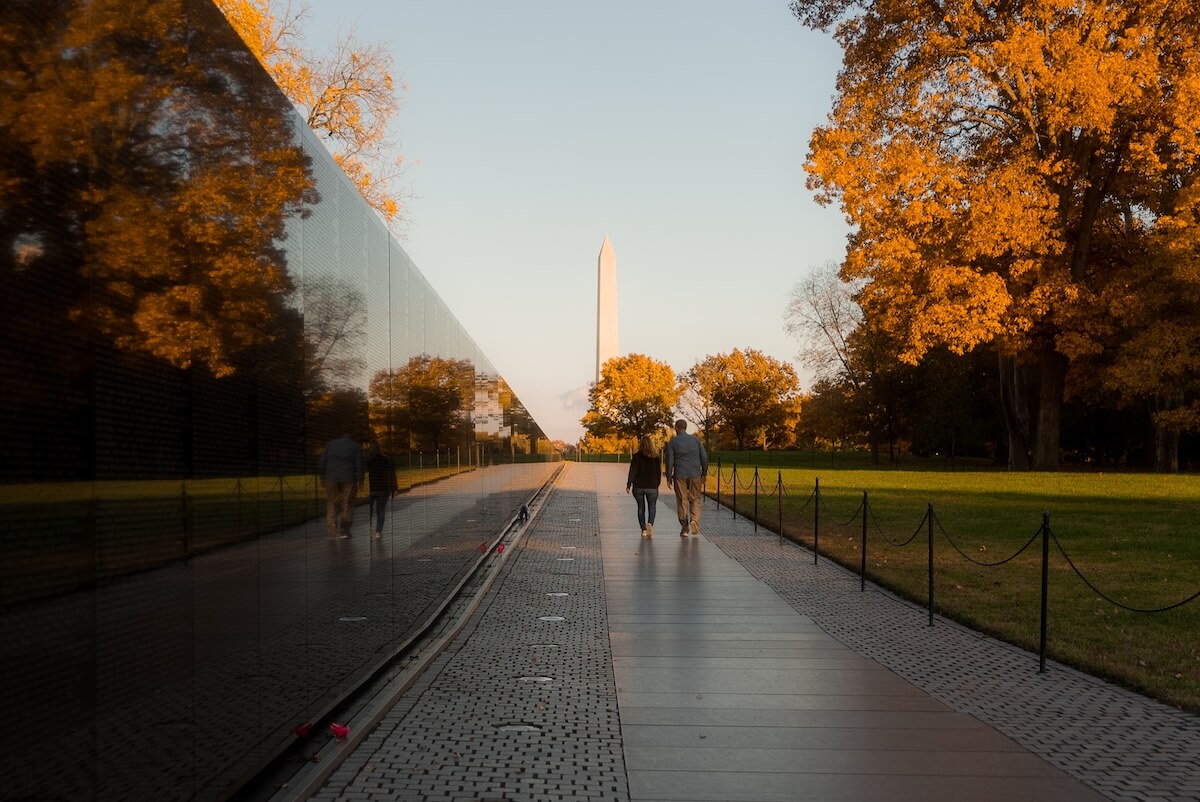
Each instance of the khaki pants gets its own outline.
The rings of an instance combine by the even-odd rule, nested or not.
[[[357,482],[326,482],[325,486],[327,497],[327,523],[330,536],[334,536],[339,532],[348,535],[352,524],[357,487]]]
[[[701,509],[705,480],[701,477],[677,478],[673,479],[673,485],[677,503],[677,516],[682,526],[690,521],[698,526],[701,518]]]

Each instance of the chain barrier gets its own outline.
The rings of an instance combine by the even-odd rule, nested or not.
[[[796,512],[799,513],[807,509],[810,504],[812,504],[817,495],[815,486],[804,503]],[[780,491],[782,496],[792,498],[791,494],[787,492],[785,486],[781,485]]]
[[[1039,635],[1039,673],[1045,673],[1048,639],[1048,591],[1049,541],[1053,541],[1071,569],[1097,597],[1121,609],[1137,613],[1159,613],[1178,609],[1200,598],[1200,590],[1173,604],[1150,608],[1135,607],[1118,601],[1102,591],[1080,570],[1050,527],[1048,511],[1043,513],[1042,524],[1019,549],[1005,558],[993,561],[980,560],[967,553],[949,534],[934,510],[932,503],[928,504],[924,515],[909,537],[902,541],[895,541],[883,531],[868,500],[868,493],[864,491],[858,507],[850,518],[844,521],[833,520],[832,525],[846,527],[862,516],[862,537],[860,575],[860,589],[865,591],[868,525],[873,526],[878,536],[895,548],[903,548],[913,543],[924,527],[927,531],[928,555],[928,596],[929,626],[934,626],[935,600],[934,523],[943,537],[964,560],[979,567],[997,567],[1011,562],[1024,553],[1041,537],[1042,541],[1040,630]],[[821,508],[832,514],[820,493],[820,479],[816,478],[807,500],[793,514],[800,515],[813,503],[813,557],[815,566],[820,552],[819,541]],[[744,485],[737,479],[737,467],[735,463],[731,482],[735,501],[738,487],[755,490],[755,532],[757,528],[758,497],[763,483],[756,467],[753,482]],[[763,495],[778,495],[779,537],[783,541],[783,522],[782,499],[790,495],[780,473],[774,487]]]
[[[752,480],[743,484],[738,478],[736,471],[736,465],[734,473],[733,479],[737,484],[741,490],[748,490],[753,489],[754,485]]]
[[[910,537],[902,542],[893,541],[882,529],[879,525],[875,517],[873,508],[869,508],[869,515],[877,533],[887,542],[894,547],[899,548],[903,548],[911,544],[920,533],[922,528],[926,524],[929,514],[928,510],[919,522]]]
[[[1169,611],[1186,605],[1200,597],[1200,589],[1181,601],[1165,606],[1154,608],[1139,608],[1124,604],[1112,598],[1103,592],[1092,583],[1075,564],[1051,529],[1047,528],[1050,537],[1072,570],[1089,588],[1101,598],[1117,607],[1131,612],[1142,613],[1156,613]]]
[[[944,529],[938,517],[935,512],[934,522],[943,536],[964,559],[978,566],[985,567],[1000,566],[1013,560],[1030,547],[1042,533],[1042,526],[1038,528],[1024,545],[1009,557],[993,562],[986,562],[975,559],[960,548]]]
[[[859,505],[853,514],[848,520],[842,522],[835,520],[831,522],[836,526],[846,526],[858,519],[859,514],[863,511],[863,502],[861,499]],[[826,511],[832,513],[829,511],[827,503],[821,501]]]

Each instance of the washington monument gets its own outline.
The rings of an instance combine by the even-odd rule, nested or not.
[[[610,241],[606,234],[599,253],[598,264],[596,379],[596,383],[600,382],[602,365],[610,359],[618,355],[617,275],[615,254]]]

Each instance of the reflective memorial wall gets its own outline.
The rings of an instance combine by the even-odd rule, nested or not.
[[[0,754],[0,799],[220,799],[228,797],[390,660],[482,558],[479,546],[501,532],[554,470],[546,439],[527,411],[207,0],[10,0],[0,5],[0,641],[4,657],[0,695],[10,738]],[[344,433],[389,455],[401,491],[389,503],[381,538],[372,538],[362,487],[348,539],[330,535],[318,465],[326,442]]]

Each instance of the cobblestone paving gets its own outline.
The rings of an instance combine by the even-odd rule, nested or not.
[[[545,505],[538,512],[474,619],[365,741],[336,771],[314,800],[447,800],[521,800],[525,802],[628,799],[605,605],[595,488],[592,472],[567,470]]]
[[[859,577],[823,559],[814,567],[811,552],[761,529],[756,535],[750,522],[707,502],[703,535],[835,638],[886,667],[957,711],[968,713],[993,726],[1058,767],[1118,802],[1195,802],[1200,799],[1200,719],[1088,675],[1048,661],[1046,674],[1037,674],[1037,655],[938,618],[934,627],[928,627],[927,611],[868,584],[866,593],[859,592]]]

